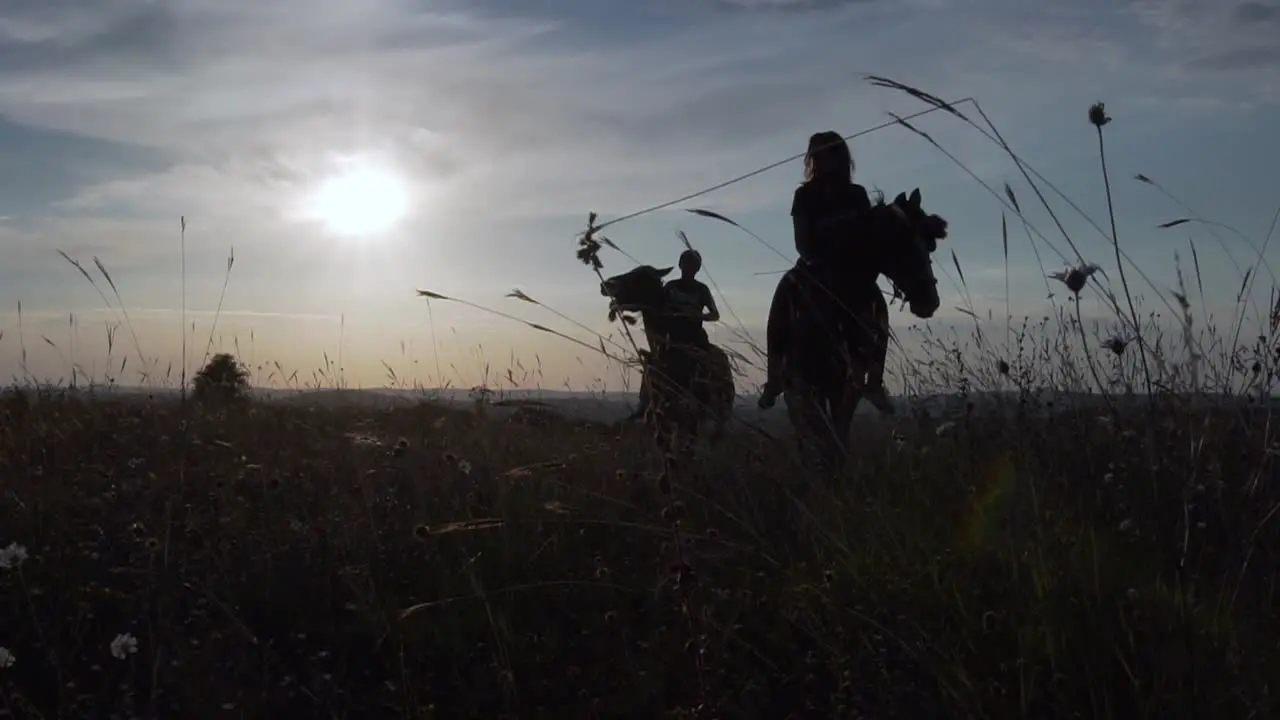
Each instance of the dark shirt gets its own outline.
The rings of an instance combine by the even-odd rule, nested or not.
[[[826,260],[836,243],[851,242],[857,233],[856,219],[873,207],[865,187],[855,183],[837,183],[810,181],[803,184],[795,191],[791,213],[795,235],[796,250],[802,260],[819,265]]]
[[[693,278],[678,278],[667,283],[665,287],[668,294],[671,312],[670,322],[672,341],[686,343],[707,341],[707,335],[703,326],[702,316],[705,308],[709,307],[714,303],[710,289],[707,285]]]

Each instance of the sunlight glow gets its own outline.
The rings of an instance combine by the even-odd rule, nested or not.
[[[352,236],[373,234],[388,229],[406,213],[409,197],[401,181],[390,173],[361,165],[324,180],[311,199],[311,215],[322,221],[335,233]]]

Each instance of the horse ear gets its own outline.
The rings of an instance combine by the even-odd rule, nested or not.
[[[905,194],[900,192],[894,199],[894,204],[903,205],[907,204],[907,198]]]
[[[663,278],[670,274],[673,270],[675,266],[668,266],[665,268],[655,269],[655,276],[659,278]]]
[[[919,208],[922,200],[919,188],[917,186],[911,193],[908,199],[910,205],[915,208]]]

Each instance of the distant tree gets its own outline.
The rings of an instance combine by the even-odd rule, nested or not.
[[[213,356],[204,367],[196,375],[193,380],[194,396],[199,400],[230,401],[246,399],[249,391],[249,371],[231,353],[220,353]]]

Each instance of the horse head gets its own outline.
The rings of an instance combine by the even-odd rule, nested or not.
[[[932,264],[932,254],[936,251],[938,242],[947,236],[948,221],[937,215],[923,211],[920,189],[916,188],[908,195],[901,193],[889,204],[876,206],[881,222],[876,223],[876,239],[880,246],[880,269],[904,294],[911,313],[922,319],[929,319],[941,305]]]
[[[659,307],[666,299],[664,278],[672,272],[672,266],[660,269],[648,265],[641,265],[625,273],[613,276],[602,281],[600,288],[602,296],[610,298],[609,314],[611,319],[624,312],[638,312],[643,314]]]

